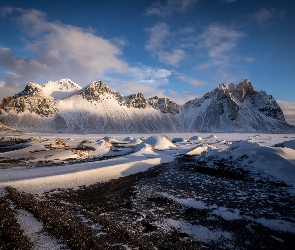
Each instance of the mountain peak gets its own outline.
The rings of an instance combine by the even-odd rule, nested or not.
[[[48,81],[45,85],[44,83],[44,88],[50,88],[54,86],[58,88],[59,90],[64,91],[70,90],[71,92],[74,89],[78,90],[82,89],[81,87],[70,79],[69,78],[65,78],[54,82],[52,81]]]
[[[51,96],[55,99],[62,99],[77,91],[83,89],[80,86],[68,78],[64,78],[66,79],[61,79],[57,81],[53,82],[54,81],[48,81],[45,85],[44,83],[43,90],[46,95]]]
[[[117,92],[116,92],[107,86],[106,84],[99,80],[100,81],[94,81],[79,91],[78,95],[81,95],[84,99],[93,100],[99,100],[101,99],[100,96],[106,94],[110,94],[115,96],[116,98],[123,99],[123,97]]]
[[[41,85],[36,83],[29,82],[25,87],[24,90],[15,95],[14,96],[14,97],[27,96],[37,96],[35,95],[42,96],[46,94],[44,93]]]
[[[100,93],[103,93],[112,91],[106,84],[99,80],[100,81],[94,81],[86,87],[93,89],[94,89]]]
[[[244,97],[250,93],[253,93],[254,91],[252,84],[249,80],[250,79],[245,78],[238,84],[229,83],[228,87],[233,96],[234,96],[239,99],[243,99]]]

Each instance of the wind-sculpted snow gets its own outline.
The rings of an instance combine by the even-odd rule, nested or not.
[[[95,81],[82,89],[80,86],[68,79],[63,79],[56,82],[49,82],[42,86],[31,82],[18,94],[4,98],[0,103],[0,122],[8,126],[19,129],[43,132],[99,133],[140,133],[147,132],[151,133],[158,132],[198,132],[202,131],[221,132],[252,132],[256,131],[281,132],[295,131],[295,127],[286,122],[282,111],[275,99],[263,91],[258,92],[253,89],[251,82],[247,79],[242,80],[239,84],[220,84],[217,88],[201,97],[190,101],[181,106],[167,98],[152,97],[147,99],[142,93],[133,94],[125,97],[110,88],[101,81]]]
[[[19,226],[5,213],[5,217],[15,229],[10,231],[12,235],[21,233],[19,227],[25,229],[35,248],[46,243],[51,246],[69,247],[69,241],[75,236],[77,249],[84,249],[85,243],[91,239],[103,249],[109,249],[109,243],[136,249],[141,247],[173,249],[176,245],[179,249],[197,249],[201,248],[214,249],[294,249],[295,223],[294,201],[295,189],[295,163],[294,134],[218,133],[179,133],[162,135],[132,134],[33,134],[20,134],[17,138],[6,133],[0,139],[0,197],[2,212],[4,204],[11,204],[11,214],[17,215]],[[8,224],[2,223],[2,232],[6,231]],[[85,229],[89,230],[89,234],[82,234]]]
[[[143,142],[149,144],[154,148],[157,150],[177,149],[177,146],[174,144],[172,142],[168,137],[164,136],[152,136],[143,141]]]

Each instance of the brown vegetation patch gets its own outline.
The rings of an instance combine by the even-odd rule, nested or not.
[[[55,138],[48,146],[48,148],[53,149],[58,149],[65,148],[69,147],[69,144],[64,140],[60,138]]]

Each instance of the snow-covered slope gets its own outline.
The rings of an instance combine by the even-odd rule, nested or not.
[[[75,83],[68,78],[66,78],[55,82],[51,81],[49,81],[43,86],[43,90],[46,94],[51,96],[55,99],[62,99],[67,97],[81,89],[83,88],[79,86],[79,85]]]
[[[214,131],[218,132],[225,131],[237,131],[241,132],[246,131],[269,131],[278,132],[295,128],[286,123],[282,110],[272,96],[267,94],[263,91],[258,92],[254,90],[251,83],[248,79],[244,79],[238,85],[232,84],[227,85],[221,84],[210,93],[206,93],[203,97],[194,99],[184,104],[183,111],[182,127],[184,131]]]
[[[170,113],[166,114],[157,109],[152,108],[151,106],[142,104],[131,106],[127,103],[121,94],[112,90],[103,83],[99,81],[98,82],[94,82],[66,99],[57,101],[54,106],[59,110],[58,114],[59,118],[63,121],[64,125],[61,129],[62,131],[85,132],[140,132],[150,132],[155,131],[159,132],[172,131],[179,131],[178,121],[178,117]]]
[[[206,93],[203,97],[192,100],[181,106],[169,99],[156,97],[145,98],[143,94],[139,93],[124,97],[118,92],[111,89],[101,81],[96,81],[83,88],[68,79],[63,79],[56,82],[48,82],[43,86],[30,82],[23,91],[12,97],[6,97],[0,103],[0,122],[19,129],[48,132],[57,132],[114,133],[131,132],[135,133],[144,132],[185,132],[204,131],[227,132],[266,131],[276,132],[295,131],[295,127],[285,122],[283,113],[274,98],[263,91],[258,92],[253,89],[251,82],[247,79],[242,80],[239,84],[220,85],[210,93]]]

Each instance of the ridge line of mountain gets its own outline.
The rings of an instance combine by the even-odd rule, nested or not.
[[[17,128],[48,131],[51,124],[56,130],[67,131],[93,131],[126,132],[130,131],[145,132],[161,132],[218,131],[222,132],[231,131],[275,131],[282,132],[288,130],[295,131],[295,127],[286,122],[282,110],[272,95],[268,95],[263,91],[258,92],[254,90],[252,84],[248,79],[244,79],[238,84],[220,84],[212,91],[205,94],[200,98],[196,98],[180,105],[168,98],[151,97],[146,99],[142,93],[124,96],[110,88],[101,81],[95,81],[83,88],[66,78],[55,82],[48,81],[44,86],[34,83],[28,83],[23,91],[3,99],[0,103],[0,123]],[[28,121],[30,117],[38,121],[36,126]]]

